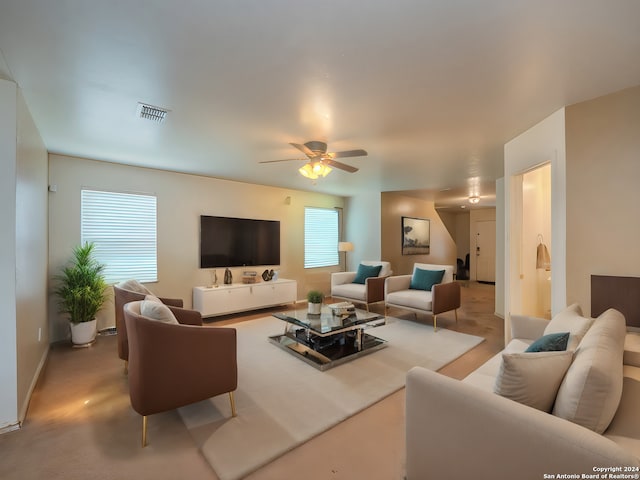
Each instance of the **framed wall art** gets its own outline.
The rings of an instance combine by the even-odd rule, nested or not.
[[[402,219],[402,255],[421,255],[430,253],[430,220],[403,216]]]

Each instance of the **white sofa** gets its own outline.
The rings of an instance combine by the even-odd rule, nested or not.
[[[537,318],[512,316],[512,340],[504,350],[461,381],[418,367],[408,373],[406,387],[406,424],[407,480],[472,478],[478,480],[565,478],[637,478],[640,471],[640,338],[637,333],[627,333],[623,315],[611,308],[594,320],[582,317],[578,307],[572,305],[549,321]],[[565,356],[562,352],[540,354],[522,353],[535,340],[547,333],[569,331],[569,361],[565,367],[538,365],[539,360]],[[552,395],[551,406],[545,412],[522,403],[537,398],[542,391]],[[497,385],[504,385],[511,379],[510,399],[493,392]],[[567,320],[585,320],[581,328],[568,328]],[[521,370],[510,368],[512,358],[521,362]],[[631,476],[605,477],[604,472]]]

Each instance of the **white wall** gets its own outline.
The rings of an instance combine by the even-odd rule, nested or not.
[[[354,243],[354,251],[347,253],[347,271],[354,271],[362,260],[386,260],[381,257],[381,197],[379,192],[371,192],[357,195],[346,199],[346,212],[344,226],[344,240]]]
[[[280,277],[298,280],[298,299],[304,298],[308,289],[317,288],[328,294],[330,289],[330,271],[338,271],[339,267],[304,270],[304,207],[344,208],[344,198],[335,196],[285,189],[128,166],[51,154],[49,158],[49,184],[57,184],[57,192],[49,195],[49,274],[54,276],[69,259],[72,249],[80,240],[80,190],[85,187],[130,192],[150,193],[158,196],[158,282],[148,286],[158,295],[183,299],[187,308],[192,306],[192,287],[210,283],[210,269],[199,269],[199,218],[201,214],[277,220],[281,221],[281,256]],[[49,311],[53,341],[66,338],[68,329],[66,320],[57,314],[56,299],[51,298]],[[114,325],[113,301],[109,301],[98,317],[98,329]],[[240,279],[242,268],[232,269],[234,279]],[[223,274],[219,268],[218,278]]]
[[[505,318],[505,301],[504,297],[505,283],[505,234],[505,215],[504,192],[504,178],[501,178],[496,181],[496,273],[495,296],[495,314],[502,318]]]
[[[520,282],[520,269],[521,241],[519,227],[522,223],[521,212],[521,198],[517,198],[517,186],[513,180],[523,173],[547,162],[551,162],[552,222],[551,220],[553,236],[550,254],[553,260],[551,309],[553,315],[566,305],[566,165],[565,132],[565,109],[562,108],[506,144],[504,150],[505,160],[505,218],[508,226],[505,231],[505,339],[510,341],[510,325],[509,314],[521,313]]]
[[[0,293],[0,430],[13,428],[18,422],[16,331],[16,286],[15,282],[16,268],[16,145],[17,86],[11,82],[0,79],[0,163],[2,167],[2,175],[0,175],[0,226]]]

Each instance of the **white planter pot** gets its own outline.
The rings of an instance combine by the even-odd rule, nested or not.
[[[88,322],[83,322],[75,324],[70,322],[72,343],[78,346],[89,345],[95,340],[97,332],[97,320],[95,319]]]
[[[308,313],[311,314],[320,314],[321,312],[321,303],[308,303]]]

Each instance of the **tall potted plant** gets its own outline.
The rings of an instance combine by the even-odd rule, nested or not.
[[[105,266],[97,261],[93,255],[94,243],[86,243],[76,246],[73,251],[73,259],[56,278],[60,282],[55,292],[59,299],[60,312],[68,315],[70,323],[72,342],[76,345],[86,345],[94,341],[96,334],[96,314],[102,307],[107,297],[107,286],[103,274]]]

